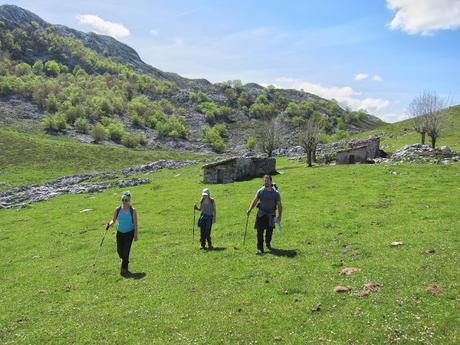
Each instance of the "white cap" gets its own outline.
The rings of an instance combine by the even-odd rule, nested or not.
[[[205,196],[209,196],[210,192],[209,194],[209,189],[208,188],[204,188],[202,192],[202,195]]]

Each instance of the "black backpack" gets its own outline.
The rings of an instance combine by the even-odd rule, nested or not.
[[[133,225],[134,223],[134,215],[133,208],[130,204],[129,209],[130,213],[132,222]],[[121,211],[122,206],[119,206],[117,209],[117,220],[119,216],[119,214]]]

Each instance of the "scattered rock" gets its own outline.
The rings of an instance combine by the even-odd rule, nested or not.
[[[399,246],[403,245],[403,242],[401,241],[394,241],[389,245],[394,246]]]
[[[381,290],[384,287],[380,284],[375,282],[371,282],[364,285],[364,288],[356,293],[356,296],[362,298],[360,297],[364,297],[368,295],[372,292]]]
[[[377,291],[382,289],[384,287],[381,284],[373,282],[372,282],[364,285],[364,289],[371,291]]]
[[[426,291],[429,292],[434,295],[438,295],[442,293],[442,291],[436,284],[432,284],[426,288]]]
[[[317,312],[321,310],[320,304],[316,304],[311,310],[311,312]]]
[[[356,272],[360,272],[361,270],[357,268],[349,267],[350,268],[345,268],[340,271],[340,274],[345,275],[350,275]]]
[[[275,336],[274,339],[276,341],[282,341],[283,338],[280,336]]]
[[[347,292],[351,291],[352,289],[352,287],[350,286],[337,286],[334,288],[334,292],[340,293]]]
[[[448,164],[452,161],[455,161],[456,153],[452,151],[449,147],[445,146],[438,148],[433,149],[433,148],[427,145],[417,144],[412,145],[406,145],[399,149],[394,152],[394,153],[389,160],[393,162],[397,161],[420,162],[432,162],[436,163],[440,162],[443,164]]]

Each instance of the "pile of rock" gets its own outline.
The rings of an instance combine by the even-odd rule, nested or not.
[[[394,152],[394,153],[389,160],[392,161],[422,162],[426,162],[447,164],[453,161],[460,161],[460,154],[453,151],[448,147],[444,146],[440,148],[433,148],[427,145],[419,144],[415,144],[411,145],[405,145],[400,149]]]
[[[102,171],[64,176],[41,185],[20,186],[6,191],[0,192],[0,208],[23,207],[29,203],[47,200],[50,198],[63,194],[70,194],[91,193],[100,192],[109,188],[125,188],[150,183],[150,179],[144,178],[119,179],[121,174],[125,177],[140,174],[147,174],[154,171],[166,168],[173,169],[190,165],[197,161],[186,161],[160,160],[149,164],[127,168],[117,172]],[[91,182],[93,178],[97,178],[97,182]]]

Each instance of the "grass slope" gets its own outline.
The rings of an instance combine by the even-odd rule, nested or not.
[[[382,143],[383,149],[391,153],[398,149],[404,145],[409,144],[419,143],[421,139],[419,134],[412,129],[412,124],[410,119],[380,127],[371,131],[367,131],[355,136],[355,137],[362,138],[372,135],[379,135],[383,137]],[[456,151],[460,151],[460,105],[449,108],[444,117],[443,125],[441,135],[436,144],[438,147],[446,145]],[[430,139],[427,135],[425,143],[430,144]]]
[[[38,131],[22,130],[12,127],[0,127],[0,183],[0,189],[8,189],[18,185],[25,185],[35,183],[41,183],[60,176],[76,173],[119,168],[148,163],[160,159],[196,159],[206,157],[202,155],[178,152],[138,150],[124,148],[90,144],[83,144],[73,139],[62,137],[57,137],[44,134]]]
[[[305,169],[301,163],[280,159],[278,165],[279,174],[275,179],[281,190],[285,210],[282,235],[275,232],[273,246],[280,249],[275,255],[255,256],[255,231],[249,228],[246,246],[242,246],[245,218],[245,208],[261,183],[260,179],[232,184],[210,186],[218,208],[217,223],[213,231],[214,244],[222,249],[210,252],[198,251],[198,240],[191,244],[192,206],[199,198],[202,187],[199,165],[172,171],[164,170],[152,174],[153,183],[132,188],[134,206],[138,208],[140,224],[139,242],[134,242],[130,267],[133,272],[146,272],[143,279],[123,279],[118,275],[119,263],[112,234],[107,237],[94,274],[90,270],[103,230],[103,225],[117,205],[121,190],[115,189],[93,195],[70,195],[57,197],[21,210],[0,210],[0,343],[8,344],[271,344],[279,336],[285,344],[376,344],[393,343],[416,344],[456,344],[459,340],[459,247],[460,165],[403,165],[396,167],[380,165],[357,165]],[[385,288],[361,299],[351,293],[340,294],[332,292],[336,285],[350,285],[358,291],[366,282],[380,282]],[[349,265],[363,270],[350,276],[340,276],[337,271]],[[444,292],[434,297],[424,289],[435,282]],[[389,243],[396,240],[405,242],[401,247],[390,247]],[[318,302],[321,306],[319,313],[310,311]],[[91,212],[79,213],[83,208],[92,208]],[[427,249],[435,249],[435,253],[427,254]]]

